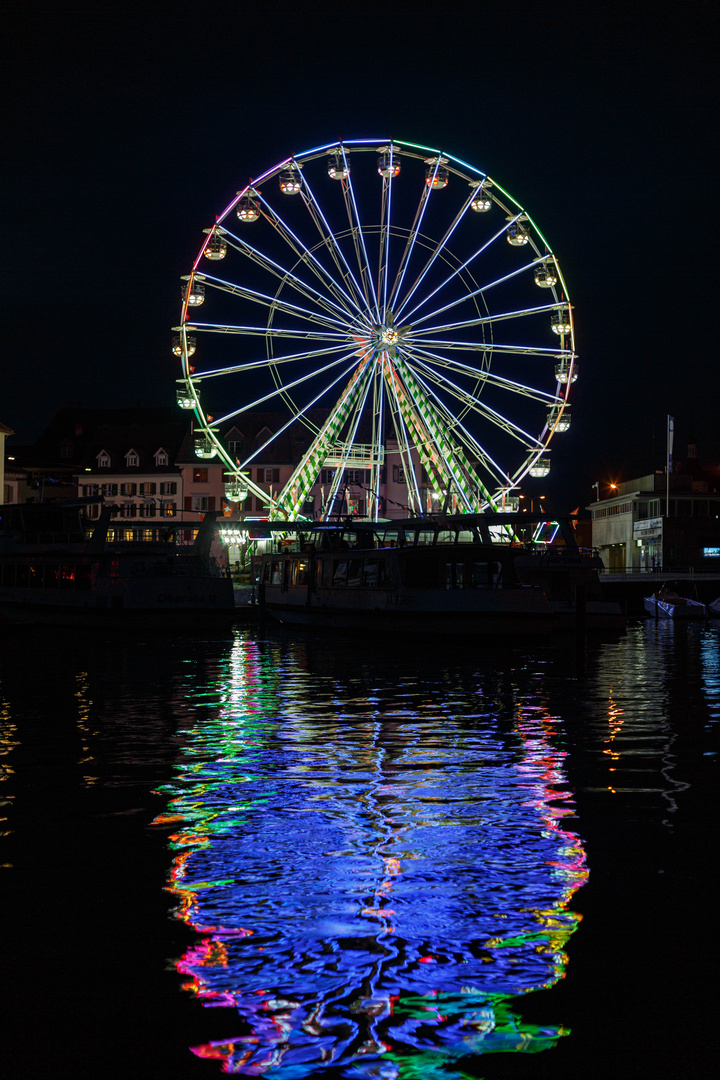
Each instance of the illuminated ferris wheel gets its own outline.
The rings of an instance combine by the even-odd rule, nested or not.
[[[311,489],[324,477],[322,518],[336,514],[347,470],[363,470],[369,518],[380,516],[386,471],[394,464],[407,486],[407,506],[415,514],[427,511],[428,494],[461,512],[510,508],[522,478],[549,473],[551,438],[570,427],[569,390],[577,375],[572,309],[556,256],[526,211],[487,174],[444,152],[400,141],[377,139],[333,143],[293,155],[247,184],[208,230],[190,273],[184,278],[182,314],[173,347],[182,364],[177,403],[195,412],[196,453],[225,463],[227,497],[238,502],[250,491],[267,500],[267,492],[253,482],[253,465],[265,462],[273,446],[302,430],[302,456],[285,486],[272,495],[270,517],[293,520],[299,516]],[[239,457],[228,452],[221,435],[253,410],[284,417]]]

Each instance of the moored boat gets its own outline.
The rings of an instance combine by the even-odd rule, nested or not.
[[[448,635],[545,636],[552,632],[552,610],[541,588],[519,583],[509,548],[506,553],[491,545],[468,545],[466,549],[431,547],[356,547],[349,549],[281,553],[263,556],[259,585],[259,597],[262,611],[282,623],[330,629]]]
[[[601,599],[598,572],[602,564],[596,553],[576,547],[572,528],[566,529],[563,543],[552,546],[521,543],[515,538],[513,517],[477,514],[388,521],[316,525],[298,522],[283,527],[296,536],[293,549],[262,556],[255,568],[259,600],[264,614],[289,624],[329,628],[495,636],[529,635],[544,636],[553,630],[624,629],[626,620],[618,604]]]
[[[87,504],[80,500],[66,503],[13,504],[0,507],[0,619],[12,624],[148,626],[161,625],[176,628],[232,619],[234,612],[233,584],[210,557],[210,546],[215,526],[210,514],[200,527],[195,543],[181,547],[172,542],[111,542],[106,539],[111,509],[105,507],[90,538],[86,540],[83,513]]]
[[[647,612],[657,618],[664,618],[678,620],[695,620],[707,618],[707,609],[703,603],[683,597],[671,590],[663,589],[644,599],[644,607]]]
[[[618,602],[602,599],[599,574],[603,566],[600,556],[591,551],[558,547],[543,551],[517,554],[515,561],[519,577],[524,583],[539,585],[547,596],[553,616],[554,630],[577,630],[580,626],[589,631],[621,631],[626,628],[627,618]]]

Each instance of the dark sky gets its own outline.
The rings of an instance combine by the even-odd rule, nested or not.
[[[179,277],[189,270],[206,228],[246,181],[285,157],[320,143],[380,134],[441,147],[487,171],[528,208],[560,259],[574,306],[581,376],[574,388],[572,429],[556,445],[548,489],[581,504],[591,499],[591,483],[663,466],[667,412],[676,416],[676,456],[684,458],[686,441],[696,438],[702,459],[720,461],[714,326],[717,317],[718,31],[711,3],[460,3],[444,0],[229,3],[39,3],[23,0],[3,22],[4,188],[0,204],[4,259],[0,417],[24,442],[36,437],[57,409],[69,401],[91,406],[172,404],[178,370],[169,350],[171,328],[179,319]]]

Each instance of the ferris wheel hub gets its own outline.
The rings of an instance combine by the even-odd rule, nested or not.
[[[394,349],[405,337],[411,329],[411,326],[395,327],[391,314],[385,322],[372,327],[371,340],[371,344],[378,350]]]

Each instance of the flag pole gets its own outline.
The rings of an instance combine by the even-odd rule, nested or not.
[[[672,459],[674,428],[674,417],[667,415],[667,443],[666,466],[666,517],[670,517],[670,498],[670,474],[672,470]]]

